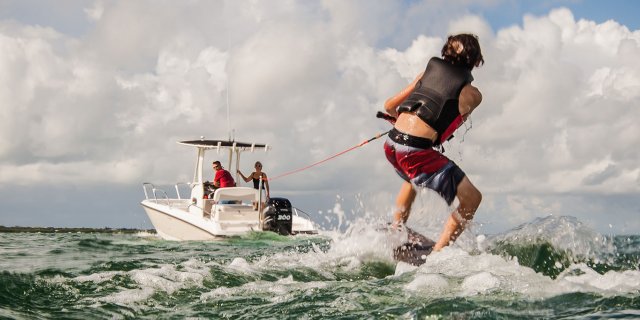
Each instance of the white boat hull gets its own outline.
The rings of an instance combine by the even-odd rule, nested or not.
[[[179,206],[174,206],[163,203],[165,201],[145,200],[141,203],[158,235],[165,240],[182,241],[201,241],[218,240],[233,236],[238,236],[246,234],[253,231],[262,231],[259,218],[257,211],[245,212],[238,210],[225,210],[230,213],[225,213],[225,220],[217,219],[214,217],[205,217],[201,214],[196,213],[192,213]],[[295,215],[292,218],[292,234],[317,234],[317,230],[311,221],[302,217]],[[216,218],[220,218],[220,213]]]
[[[178,214],[166,212],[165,208],[160,209],[155,206],[147,204],[146,205],[144,200],[142,204],[158,235],[165,240],[172,240],[177,241],[190,240],[197,241],[221,239],[222,237],[213,233],[200,223],[189,221],[183,218],[180,218]]]

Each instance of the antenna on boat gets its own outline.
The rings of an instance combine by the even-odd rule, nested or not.
[[[230,121],[230,113],[229,92],[230,84],[229,80],[228,59],[226,64],[227,69],[226,80],[226,96],[227,118],[227,129],[229,137],[229,141],[232,141],[232,135]],[[229,15],[225,13],[224,23],[226,28],[226,32],[227,52],[228,56],[230,56],[230,44],[228,19]],[[225,12],[227,8],[227,1],[224,2]]]
[[[227,85],[226,96],[227,116],[227,128],[229,137],[229,141],[232,141],[232,131],[230,125],[230,113],[229,94],[229,76],[227,73],[227,80],[226,78]]]

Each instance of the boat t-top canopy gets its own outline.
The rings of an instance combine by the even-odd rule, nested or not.
[[[204,158],[204,154],[206,150],[214,150],[219,153],[222,150],[229,150],[227,167],[231,173],[235,173],[235,180],[238,181],[238,172],[240,157],[240,152],[247,151],[261,150],[268,151],[271,147],[266,144],[250,143],[225,140],[207,140],[202,137],[198,140],[178,141],[179,144],[191,146],[198,148],[198,154],[193,182],[196,183],[203,183],[202,173]],[[234,161],[234,154],[235,156],[235,164]]]
[[[256,149],[263,149],[267,150],[270,149],[270,146],[266,144],[250,143],[234,141],[222,140],[207,140],[201,139],[199,140],[195,140],[181,141],[177,143],[181,144],[200,148],[209,149],[220,149],[224,148],[237,149],[244,151],[248,150],[252,151]]]

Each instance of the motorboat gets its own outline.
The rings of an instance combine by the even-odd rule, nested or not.
[[[241,152],[269,151],[270,145],[220,140],[205,140],[202,136],[200,140],[180,141],[179,144],[197,148],[197,158],[192,182],[179,182],[174,185],[175,196],[171,197],[163,190],[148,182],[143,183],[145,198],[141,203],[159,236],[167,240],[213,240],[236,236],[241,236],[253,231],[275,232],[283,235],[316,234],[317,228],[308,215],[302,211],[292,206],[287,198],[275,198],[265,199],[261,187],[257,189],[246,187],[226,187],[212,190],[209,182],[203,180],[203,168],[206,152],[228,153],[228,168],[230,173],[236,173],[235,180],[239,182],[237,173],[240,163]],[[189,193],[189,197],[182,196],[181,191],[185,194]]]

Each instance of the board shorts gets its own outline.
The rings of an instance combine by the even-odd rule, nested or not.
[[[388,160],[393,166],[400,177],[406,181],[420,187],[432,189],[438,193],[444,198],[448,205],[451,205],[457,193],[457,187],[466,175],[455,163],[438,151],[432,148],[433,144],[431,140],[424,138],[409,135],[401,132],[394,128],[388,133],[388,137],[384,145],[385,154]]]

